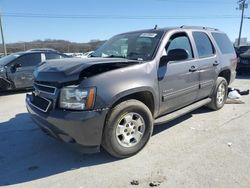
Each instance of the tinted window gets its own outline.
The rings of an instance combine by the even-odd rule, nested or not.
[[[19,57],[19,55],[17,54],[13,54],[0,58],[0,65],[4,66],[11,62],[12,61]]]
[[[193,57],[193,53],[191,45],[189,39],[186,35],[187,34],[176,34],[172,36],[166,47],[166,53],[168,54],[169,51],[175,49],[184,49],[188,52],[189,56],[189,59],[192,59]]]
[[[21,64],[22,67],[33,66],[34,66],[38,65],[41,61],[41,54],[39,53],[35,53],[31,54],[26,54],[21,56],[13,62],[16,64]]]
[[[62,56],[58,54],[54,53],[46,53],[45,56],[46,56],[46,60],[53,59],[58,59],[62,58]]]
[[[206,34],[202,32],[193,32],[193,35],[196,45],[198,51],[198,55],[200,58],[212,56],[214,53],[214,49],[210,40]]]
[[[159,44],[163,34],[163,31],[153,30],[155,31],[149,32],[137,32],[121,34],[113,37],[105,43],[99,48],[90,56],[95,57],[103,57],[108,58],[106,57],[113,58],[122,57],[128,59],[147,61],[151,60],[154,56],[156,50]]]
[[[212,33],[212,35],[214,38],[222,54],[225,54],[234,53],[234,49],[232,44],[230,40],[229,39],[226,34],[220,33]]]

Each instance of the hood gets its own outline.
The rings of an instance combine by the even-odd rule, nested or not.
[[[88,58],[84,59],[78,58],[67,58],[63,59],[58,59],[46,61],[41,64],[35,70],[34,74],[35,80],[39,81],[54,82],[62,83],[79,80],[81,78],[85,79],[92,76],[116,69],[125,67],[140,63],[140,61],[130,60],[125,59],[121,58]]]

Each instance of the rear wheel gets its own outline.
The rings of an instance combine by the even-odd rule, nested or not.
[[[210,108],[210,109],[217,110],[221,109],[224,105],[227,98],[228,84],[225,78],[219,76],[216,82],[214,90],[211,97],[212,101],[206,106]]]
[[[129,157],[135,154],[141,150],[145,146],[149,139],[152,133],[153,127],[153,118],[151,112],[146,105],[141,102],[137,100],[128,100],[119,104],[113,108],[110,114],[107,119],[104,131],[102,146],[113,156],[118,158],[122,158]]]

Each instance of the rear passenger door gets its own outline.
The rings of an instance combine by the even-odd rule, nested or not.
[[[199,87],[199,74],[196,60],[194,59],[193,50],[190,39],[187,33],[183,32],[180,32],[173,34],[167,42],[163,56],[168,54],[168,51],[175,49],[183,49],[187,51],[189,55],[188,59],[180,61],[171,61],[166,64],[159,65],[158,74],[159,86],[161,98],[160,99],[160,114],[162,115],[175,110],[189,104],[193,103],[196,99],[198,93]]]
[[[193,32],[192,33],[193,37],[196,48],[196,53],[199,70],[199,74],[200,88],[197,98],[197,100],[202,99],[209,96],[211,94],[217,75],[216,71],[219,64],[220,63],[216,54],[215,48],[212,43],[208,35],[204,32],[199,31],[195,31]]]

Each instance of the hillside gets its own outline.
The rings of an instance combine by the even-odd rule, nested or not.
[[[106,41],[96,40],[91,40],[90,42],[86,43],[79,43],[62,40],[57,40],[48,39],[44,40],[37,40],[29,42],[22,42],[14,43],[10,43],[6,45],[7,49],[7,52],[10,53],[21,51],[24,51],[35,48],[52,48],[61,52],[67,53],[78,52],[85,52],[94,50],[105,42]],[[0,48],[0,52],[3,52],[3,50],[1,46]]]

